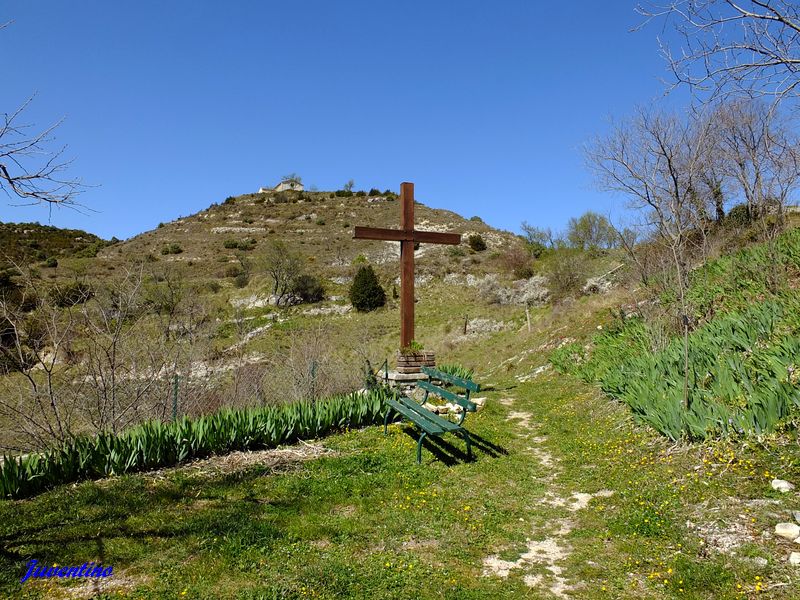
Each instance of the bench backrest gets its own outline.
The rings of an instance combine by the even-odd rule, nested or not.
[[[476,392],[480,391],[480,385],[472,381],[451,375],[430,367],[421,367],[422,372],[426,374],[432,379],[436,379],[464,389],[465,392],[463,396],[457,393],[436,386],[432,383],[424,381],[420,381],[417,385],[428,392],[432,392],[446,399],[461,405],[465,411],[476,412],[477,406],[470,399],[471,392]]]
[[[421,367],[422,372],[426,374],[433,379],[437,379],[465,389],[468,392],[480,392],[480,385],[468,379],[461,378],[453,375],[448,374],[431,367]]]

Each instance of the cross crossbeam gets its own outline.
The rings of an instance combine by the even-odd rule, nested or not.
[[[431,243],[451,245],[458,245],[461,241],[461,234],[456,234],[426,231],[419,231],[414,229],[414,183],[404,182],[401,186],[401,210],[400,229],[391,229],[356,226],[354,233],[354,239],[364,239],[386,241],[399,241],[401,245],[401,288],[400,292],[401,326],[401,348],[408,347],[414,339],[414,247],[416,243]]]

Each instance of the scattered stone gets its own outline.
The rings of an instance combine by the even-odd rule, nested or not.
[[[800,525],[793,523],[785,523],[776,523],[775,530],[775,534],[784,538],[792,540],[796,540],[800,535]]]
[[[763,557],[751,557],[744,560],[755,566],[761,568],[765,568],[768,564],[768,560]]]
[[[800,511],[793,511],[792,513],[795,520],[799,525],[800,523]]]
[[[800,552],[792,552],[789,557],[789,563],[794,566],[800,566]]]
[[[771,485],[773,489],[784,493],[788,492],[794,489],[795,487],[793,484],[787,481],[779,479],[772,479]]]
[[[476,404],[478,410],[479,410],[485,405],[486,401],[486,397],[479,397],[477,398],[470,398],[471,401]]]

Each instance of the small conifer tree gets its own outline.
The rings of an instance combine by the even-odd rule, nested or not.
[[[376,275],[371,265],[367,265],[359,268],[352,285],[350,289],[350,300],[352,304],[358,311],[363,312],[371,311],[385,305],[386,299],[385,291],[380,284]]]

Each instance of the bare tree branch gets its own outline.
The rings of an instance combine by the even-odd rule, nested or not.
[[[795,3],[784,0],[676,0],[665,4],[638,5],[636,11],[645,18],[645,24],[655,20],[664,20],[665,24],[671,24],[683,42],[677,45],[659,40],[661,51],[674,77],[673,85],[686,85],[709,101],[734,94],[755,97],[772,97],[777,101],[798,95],[797,87],[800,82],[800,10]]]

